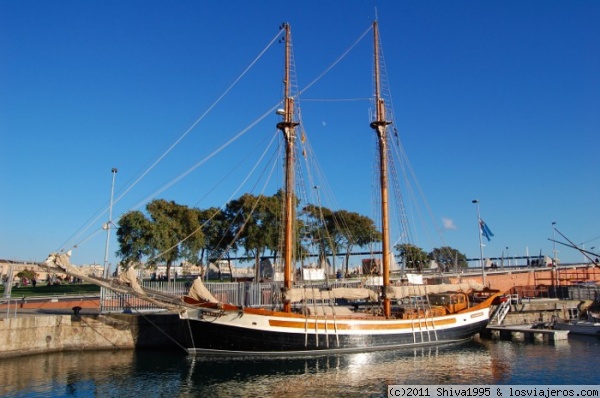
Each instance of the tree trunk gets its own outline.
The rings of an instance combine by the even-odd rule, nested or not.
[[[255,254],[255,283],[259,282],[260,280],[260,257],[258,251],[258,249]]]
[[[351,253],[350,252],[350,248],[349,246],[346,250],[346,256],[345,254],[346,259],[345,263],[345,275],[348,275],[349,273],[349,261]]]
[[[166,264],[166,273],[167,281],[171,280],[170,279],[170,271],[172,263],[171,259],[170,261],[169,259]]]
[[[231,263],[231,259],[228,257],[227,261],[230,274],[230,282],[234,282],[234,277],[232,268]]]

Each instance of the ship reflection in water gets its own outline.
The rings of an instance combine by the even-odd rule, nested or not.
[[[275,396],[300,397],[349,396],[353,397],[386,396],[386,385],[394,384],[592,384],[597,378],[592,365],[600,351],[600,338],[576,338],[553,345],[480,340],[456,346],[388,352],[365,353],[313,358],[271,358],[267,359],[245,358],[230,359],[186,356],[182,353],[158,351],[135,352],[131,351],[61,353],[0,360],[0,395],[4,397],[72,397],[200,397],[268,397]]]

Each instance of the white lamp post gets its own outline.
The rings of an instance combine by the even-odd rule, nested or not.
[[[480,264],[482,271],[482,283],[485,287],[486,281],[485,270],[485,266],[483,260],[483,246],[482,239],[481,226],[481,222],[479,204],[479,200],[476,199],[471,202],[477,205],[477,223],[479,240],[480,256]]]
[[[104,279],[109,277],[108,257],[109,249],[110,231],[112,224],[112,212],[114,189],[115,177],[117,172],[117,168],[111,168],[112,177],[111,192],[109,206],[109,214],[107,223],[103,227],[107,232],[105,248],[104,267]]]
[[[556,241],[556,236],[555,238],[556,232],[556,227],[555,229],[556,222],[552,222],[553,234],[553,258],[552,263],[553,261],[553,266],[556,266],[557,264],[557,260]]]

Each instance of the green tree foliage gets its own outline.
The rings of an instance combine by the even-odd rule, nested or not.
[[[166,263],[168,276],[173,264],[181,258],[200,265],[205,261],[226,258],[242,249],[245,255],[253,260],[258,271],[260,258],[268,254],[275,256],[281,251],[283,212],[283,193],[279,191],[272,196],[246,194],[229,202],[224,210],[213,208],[201,210],[161,199],[150,202],[146,207],[147,215],[138,210],[127,213],[119,220],[117,234],[119,245],[118,255],[122,265],[147,260],[150,264]],[[345,252],[347,273],[349,258],[354,248],[362,248],[381,240],[381,233],[377,230],[373,220],[360,214],[343,210],[337,211],[311,205],[306,205],[298,218],[293,242],[296,258],[302,259],[312,245],[318,245],[321,260],[341,252]],[[420,268],[427,263],[427,254],[413,245],[398,245],[397,249],[409,268]]]
[[[331,232],[328,228],[330,223],[328,222],[332,217],[332,211],[327,208],[313,205],[307,205],[302,210],[302,216],[307,220],[302,230],[303,240],[306,240],[308,246],[315,245],[318,247],[319,259],[319,263],[322,263],[329,254],[335,253],[336,248],[332,237]]]
[[[201,264],[210,259],[226,257],[230,250],[233,251],[237,250],[237,245],[233,239],[233,233],[229,227],[230,223],[225,214],[220,208],[213,207],[205,210],[199,210],[198,214],[199,220],[204,236],[204,243],[199,256],[199,261]]]
[[[25,278],[31,281],[32,280],[36,277],[36,273],[32,270],[28,269],[26,269],[21,271],[16,275],[20,278]]]
[[[152,220],[151,237],[151,246],[153,262],[161,261],[166,263],[167,271],[167,278],[170,278],[170,269],[174,262],[181,258],[190,258],[197,260],[198,253],[203,242],[204,237],[199,222],[199,212],[182,205],[178,205],[173,201],[169,201],[158,199],[149,203],[146,208]]]
[[[179,240],[183,237],[183,226],[180,219],[182,211],[179,205],[172,201],[161,200],[155,200],[149,203],[146,208],[152,220],[151,237],[152,263],[162,262],[166,263],[167,271],[167,278],[170,278],[170,269],[172,265],[180,256]]]
[[[196,264],[200,262],[200,253],[205,243],[205,237],[200,222],[202,214],[200,210],[195,208],[190,208],[183,206],[179,206],[179,221],[181,224],[181,230],[182,236],[180,239],[180,256],[192,263]]]
[[[119,249],[116,254],[121,258],[121,264],[124,268],[129,262],[140,262],[144,258],[151,258],[150,263],[165,262],[167,266],[167,277],[170,273],[170,268],[175,261],[183,257],[194,262],[198,261],[199,253],[204,244],[204,233],[200,226],[201,215],[199,210],[193,209],[164,200],[156,200],[149,203],[146,208],[150,216],[148,219],[141,211],[134,211],[127,213],[121,217],[118,223],[117,236],[119,244]]]
[[[122,267],[131,262],[136,263],[141,262],[143,258],[147,256],[151,253],[152,227],[152,222],[140,211],[132,211],[123,215],[118,221],[117,238],[119,245],[119,249],[115,254],[121,258],[121,263]]]
[[[344,252],[346,260],[346,267],[345,271],[347,274],[350,255],[354,247],[364,247],[370,244],[381,240],[381,234],[376,228],[374,221],[367,217],[354,212],[350,212],[345,210],[333,211],[327,208],[309,205],[303,208],[303,213],[308,216],[310,226],[306,230],[312,241],[318,243],[320,249],[319,251],[323,259],[326,255],[334,256],[338,253]]]
[[[354,212],[350,212],[343,210],[333,212],[333,218],[335,225],[335,240],[338,246],[345,251],[345,273],[348,273],[348,268],[351,252],[353,247],[359,247],[363,248],[372,243],[381,241],[382,235],[376,228],[374,221],[368,217],[359,214]]]
[[[243,247],[246,256],[252,257],[258,270],[260,258],[264,253],[268,249],[273,252],[277,250],[279,225],[282,225],[277,222],[280,213],[277,198],[273,197],[268,197],[261,195],[257,196],[245,194],[238,199],[230,201],[226,207],[226,215],[228,219],[232,221],[231,225],[234,233],[237,237],[239,246]]]
[[[439,248],[434,248],[429,254],[429,258],[436,261],[441,270],[447,271],[459,268],[464,268],[468,266],[467,258],[464,254],[453,248],[446,246]]]
[[[400,244],[395,246],[404,264],[407,269],[414,269],[420,271],[424,268],[428,261],[428,254],[422,249],[414,245],[410,244]]]

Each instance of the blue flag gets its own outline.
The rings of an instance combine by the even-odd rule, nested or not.
[[[492,236],[494,236],[490,229],[488,227],[482,219],[479,220],[480,223],[480,227],[482,235],[489,241],[490,241]]]

